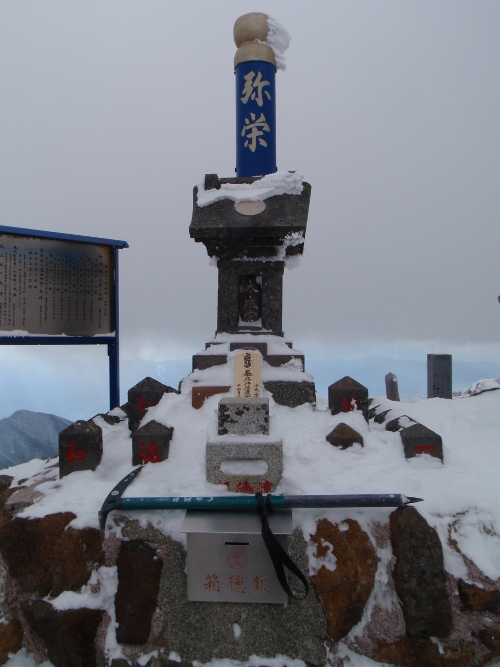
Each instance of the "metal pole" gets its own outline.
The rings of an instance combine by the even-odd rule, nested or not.
[[[108,342],[109,373],[110,410],[120,405],[119,350],[119,296],[118,255],[118,249],[114,247],[114,285],[113,289],[114,303],[114,320],[115,336],[113,341]]]

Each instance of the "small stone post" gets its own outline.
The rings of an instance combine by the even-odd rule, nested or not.
[[[78,420],[59,433],[59,472],[61,478],[75,471],[90,470],[95,470],[100,463],[103,451],[103,446],[102,429],[91,420],[87,421],[82,420]]]
[[[391,372],[385,376],[386,394],[387,399],[395,401],[400,401],[400,398],[398,388],[398,380],[396,375]]]

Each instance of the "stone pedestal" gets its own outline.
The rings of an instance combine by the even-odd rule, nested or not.
[[[285,194],[269,197],[250,213],[242,214],[232,200],[225,198],[200,208],[197,202],[198,188],[194,189],[193,213],[189,236],[204,244],[210,257],[217,257],[219,274],[217,323],[217,333],[235,333],[246,332],[282,335],[282,293],[283,274],[286,258],[303,252],[303,240],[305,235],[311,188],[308,183],[303,183],[302,194]],[[205,190],[217,190],[224,184],[248,184],[258,181],[260,177],[236,178],[220,178],[213,174],[205,176]]]
[[[252,440],[248,438],[243,441],[236,438],[229,440],[220,438],[211,440],[207,443],[206,452],[206,469],[208,481],[217,484],[225,484],[230,492],[253,493],[257,492],[270,493],[274,491],[282,476],[283,468],[283,444],[281,440],[274,440],[268,437]],[[239,462],[244,461],[265,461],[267,465],[267,471],[260,474],[246,474],[243,470],[239,473],[226,473],[222,468],[225,461]]]

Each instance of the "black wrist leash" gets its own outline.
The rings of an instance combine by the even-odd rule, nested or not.
[[[282,588],[288,595],[297,600],[303,600],[308,594],[309,587],[305,576],[283,548],[274,535],[269,525],[267,515],[273,511],[272,502],[272,496],[268,494],[265,501],[261,492],[255,494],[259,505],[258,511],[261,518],[262,528],[262,536],[267,549],[272,561],[278,580]],[[303,586],[303,595],[297,595],[291,590],[288,584],[284,569],[285,567],[294,574],[301,582]]]

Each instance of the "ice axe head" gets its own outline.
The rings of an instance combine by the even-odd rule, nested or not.
[[[100,530],[102,538],[104,539],[105,527],[108,514],[113,510],[122,508],[122,494],[128,486],[140,472],[143,466],[140,466],[133,470],[116,485],[108,495],[103,504],[98,514]]]

